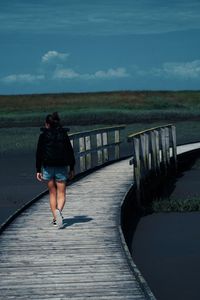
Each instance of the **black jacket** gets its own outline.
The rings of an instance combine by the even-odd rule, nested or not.
[[[36,168],[37,172],[41,172],[41,167],[44,166],[65,166],[69,165],[70,166],[70,170],[74,170],[75,161],[74,152],[69,138],[65,129],[61,127],[57,127],[59,128],[45,129],[43,131],[39,137],[36,154]]]

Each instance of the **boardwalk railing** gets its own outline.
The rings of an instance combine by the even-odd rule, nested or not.
[[[130,161],[130,164],[133,164],[134,172],[134,179],[136,186],[137,190],[139,190],[141,181],[147,177],[150,171],[153,171],[157,174],[159,174],[162,166],[166,172],[172,163],[176,166],[177,159],[176,140],[176,129],[174,125],[168,124],[170,125],[165,125],[146,130],[138,133],[133,134],[128,136],[128,142],[131,142],[133,146],[133,157]]]
[[[88,170],[101,165],[107,162],[121,158],[120,157],[120,145],[122,141],[121,138],[121,132],[126,126],[111,126],[113,127],[108,127],[87,131],[77,133],[69,135],[74,151],[76,159],[76,168],[81,172]]]

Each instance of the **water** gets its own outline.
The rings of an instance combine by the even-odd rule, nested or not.
[[[134,261],[144,276],[156,298],[160,300],[194,300],[199,299],[200,289],[199,283],[200,279],[200,212],[191,212],[189,213],[160,213],[148,215],[141,218],[134,234],[131,247],[132,256]],[[200,157],[192,161],[193,165],[188,167],[179,174],[178,178],[170,181],[163,192],[163,196],[178,199],[182,199],[196,197],[200,197]]]
[[[28,153],[20,151],[20,152],[5,154],[0,157],[1,172],[0,177],[0,191],[1,189],[0,198],[0,226],[8,218],[18,209],[28,202],[40,193],[46,189],[46,185],[40,183],[36,180],[35,159],[35,153],[30,151]]]

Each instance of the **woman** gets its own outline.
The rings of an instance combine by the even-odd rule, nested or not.
[[[65,196],[66,182],[67,178],[72,179],[74,176],[74,169],[75,161],[73,149],[69,138],[65,129],[61,126],[59,117],[57,112],[47,115],[45,124],[45,128],[39,137],[36,154],[36,161],[37,179],[40,181],[44,180],[47,181],[48,189],[49,189],[50,207],[53,215],[53,219],[52,224],[55,226],[63,227],[63,220],[62,211],[64,207],[65,203]],[[67,175],[68,169],[68,165],[70,167],[69,178]]]

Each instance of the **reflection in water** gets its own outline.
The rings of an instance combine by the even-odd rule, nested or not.
[[[157,299],[162,300],[178,300],[199,299],[200,288],[198,283],[200,279],[199,271],[200,269],[200,238],[199,234],[200,222],[200,212],[195,212],[191,213],[160,213],[143,216],[140,220],[137,227],[132,240],[131,250],[133,259],[151,288]],[[180,161],[179,172],[176,177],[171,177],[159,190],[156,196],[162,202],[162,198],[181,199],[192,197],[200,197],[200,156],[196,157],[190,157],[186,160]]]
[[[187,162],[184,158],[184,162],[180,162],[179,165],[179,170],[176,176],[171,176],[165,183],[162,187],[159,192],[159,198],[160,200],[168,198],[173,199],[185,199],[192,198],[200,196],[200,183],[199,179],[200,167],[200,159],[199,155],[197,156],[187,158]]]

